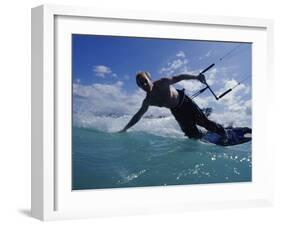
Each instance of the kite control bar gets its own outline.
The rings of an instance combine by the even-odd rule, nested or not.
[[[191,96],[191,99],[193,99],[198,96],[198,95],[202,93],[207,89],[209,89],[212,94],[213,94],[217,101],[219,99],[207,83],[208,82],[203,83],[207,86],[197,92]],[[214,63],[210,65],[209,66],[199,73],[199,74],[203,74],[207,71],[210,70],[214,65],[215,67],[215,63]]]
[[[222,98],[224,96],[230,92],[238,86],[243,82],[248,79],[250,78],[248,77],[243,80],[239,82],[234,86],[226,91],[220,95],[219,95],[218,99]]]
[[[192,99],[193,99],[202,93],[206,90],[209,89],[212,94],[215,98],[217,100],[221,99],[223,97],[230,92],[244,81],[249,78],[249,77],[239,82],[233,87],[222,93],[221,95],[217,96],[211,88],[207,83],[208,82],[203,83],[207,86],[192,95],[191,98]],[[232,54],[233,54],[234,51],[239,48],[242,44],[239,44],[228,52],[223,56],[220,58],[219,58],[217,62],[213,63],[206,68],[198,74],[203,74],[209,70],[213,67],[214,67],[216,63],[221,61],[228,56]]]
[[[219,99],[226,95],[228,93],[232,91],[232,88],[229,89],[220,95],[218,98]]]
[[[197,92],[191,96],[191,99],[193,99],[202,93],[206,90],[209,89],[212,94],[215,98],[217,100],[221,99],[223,97],[230,92],[235,88],[241,84],[241,83],[247,79],[249,78],[247,78],[239,82],[233,87],[224,92],[218,96],[217,96],[211,88],[207,83],[208,82],[203,83],[207,86]],[[212,64],[206,68],[201,72],[198,74],[202,74],[204,73],[210,69],[214,66],[215,66],[215,63]]]

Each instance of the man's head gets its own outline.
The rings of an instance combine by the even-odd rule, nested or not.
[[[151,74],[150,76],[149,72],[140,72],[136,74],[136,82],[138,86],[142,89],[147,92],[151,92],[152,91],[153,83],[151,79]]]

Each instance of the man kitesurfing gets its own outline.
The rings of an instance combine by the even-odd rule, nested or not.
[[[243,82],[250,78],[248,77],[241,81],[218,96],[215,93],[208,84],[205,78],[204,73],[216,65],[217,62],[221,62],[225,58],[230,55],[242,45],[240,43],[216,61],[200,72],[198,76],[187,74],[182,74],[170,77],[164,77],[158,80],[153,81],[149,72],[140,72],[136,74],[136,82],[139,87],[146,92],[146,96],[142,103],[141,107],[128,123],[120,132],[126,132],[127,130],[138,122],[148,109],[151,106],[165,107],[169,109],[178,123],[181,129],[188,138],[199,139],[206,142],[224,146],[235,145],[251,141],[251,135],[252,131],[251,128],[245,127],[235,127],[237,128],[229,127],[225,128],[221,125],[213,121],[208,118],[208,113],[204,112],[192,99],[196,97],[208,89],[217,101],[229,93]],[[190,97],[184,93],[184,89],[182,90],[175,89],[172,85],[184,80],[198,80],[206,86],[194,94]],[[198,128],[197,125],[205,128],[208,131],[205,133]]]
[[[150,74],[147,72],[140,72],[136,74],[136,82],[138,86],[146,92],[146,96],[142,103],[142,106],[129,122],[120,132],[124,132],[137,123],[148,109],[150,105],[151,106],[165,107],[169,109],[179,124],[183,132],[190,138],[198,139],[202,138],[203,134],[197,127],[197,125],[201,126],[210,131],[218,134],[227,140],[227,133],[223,126],[213,121],[209,120],[203,112],[193,100],[186,95],[185,96],[184,90],[179,90],[175,89],[172,85],[179,82],[183,80],[197,80],[206,85],[205,75],[201,73],[197,76],[192,75],[188,74],[181,74],[176,76],[170,77],[165,77],[155,81],[152,81]]]

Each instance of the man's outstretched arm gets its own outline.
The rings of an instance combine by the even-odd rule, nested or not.
[[[172,84],[177,83],[183,80],[197,80],[205,84],[206,82],[204,74],[199,74],[198,76],[187,74],[181,74],[176,76],[165,78],[163,79],[165,79],[170,83],[168,84]]]
[[[146,97],[143,102],[141,107],[137,113],[133,116],[129,122],[123,129],[118,132],[122,133],[120,132],[125,132],[131,127],[137,123],[148,109],[149,105],[149,102],[147,98]]]

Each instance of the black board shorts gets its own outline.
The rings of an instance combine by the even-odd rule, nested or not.
[[[200,139],[203,135],[202,131],[200,131],[196,125],[202,126],[203,127],[209,131],[214,132],[222,136],[225,136],[225,131],[223,127],[223,126],[208,119],[206,116],[196,103],[184,93],[184,89],[182,90],[177,90],[179,93],[180,98],[179,105],[174,108],[170,108],[171,112],[177,121],[185,135],[189,137],[189,138]]]

